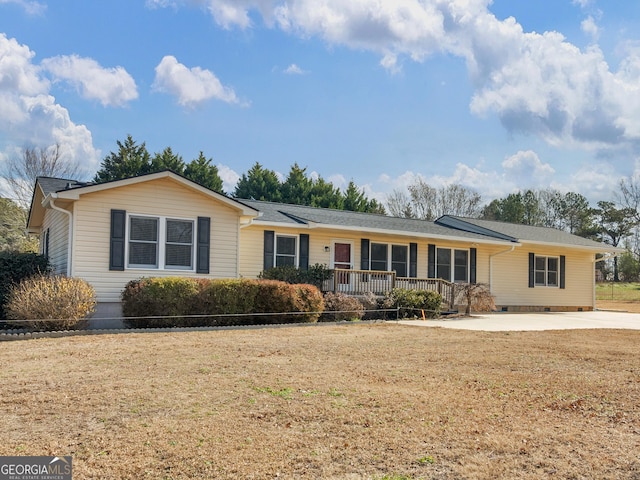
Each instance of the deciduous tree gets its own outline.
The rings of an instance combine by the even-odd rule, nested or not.
[[[28,208],[31,202],[36,178],[40,176],[63,178],[74,180],[81,180],[80,176],[81,170],[79,164],[64,158],[62,154],[60,145],[56,144],[46,148],[32,147],[24,147],[20,155],[9,158],[2,169],[1,175],[8,185],[12,199],[24,208]]]

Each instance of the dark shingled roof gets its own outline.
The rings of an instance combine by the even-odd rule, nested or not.
[[[486,235],[456,230],[430,221],[392,217],[380,214],[364,213],[279,203],[251,200],[237,199],[241,202],[261,212],[262,215],[253,221],[257,223],[267,222],[293,226],[317,224],[329,228],[334,227],[355,228],[375,230],[384,230],[391,234],[401,234],[408,235],[415,234],[423,236],[428,235],[439,237],[459,238],[463,240],[490,240],[498,242],[510,242],[515,241],[502,238],[490,238]]]
[[[509,244],[522,242],[561,245],[572,247],[582,247],[603,251],[618,250],[613,247],[553,228],[523,225],[445,215],[434,222],[422,220],[393,217],[379,214],[372,214],[269,202],[239,199],[239,201],[261,212],[261,216],[255,220],[256,223],[265,222],[294,226],[315,224],[329,228],[348,228],[386,231],[391,234],[431,236],[473,241],[481,240]]]
[[[462,231],[483,232],[491,236],[499,235],[515,239],[520,242],[543,243],[560,244],[562,245],[595,248],[603,249],[603,244],[592,240],[577,236],[555,228],[515,224],[503,222],[451,216],[446,215],[436,220],[437,223],[451,227]],[[611,250],[615,247],[609,247]]]
[[[48,177],[41,176],[37,177],[37,181],[40,185],[43,191],[45,196],[51,193],[89,185],[94,184],[91,182],[81,182],[74,180]]]

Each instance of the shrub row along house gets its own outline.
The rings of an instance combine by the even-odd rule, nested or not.
[[[142,277],[175,275],[214,278],[255,278],[268,267],[288,265],[304,268],[318,263],[336,270],[333,279],[325,283],[325,289],[360,294],[371,291],[380,295],[393,286],[412,288],[437,288],[451,303],[450,290],[456,282],[485,283],[489,285],[498,309],[503,311],[592,310],[595,306],[595,262],[601,257],[618,253],[620,249],[554,229],[448,216],[439,217],[435,222],[277,203],[234,199],[212,191],[169,171],[98,184],[43,177],[37,179],[28,221],[28,232],[40,236],[42,253],[48,256],[56,273],[85,279],[95,287],[98,303],[98,316],[119,316],[120,295],[127,281]]]

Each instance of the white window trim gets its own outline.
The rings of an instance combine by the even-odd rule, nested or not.
[[[435,273],[437,276],[438,268],[438,250],[449,250],[451,253],[450,276],[451,281],[455,283],[468,283],[470,276],[470,259],[471,261],[470,249],[450,247],[444,247],[436,246],[435,263]],[[455,280],[455,251],[463,251],[467,252],[466,279],[464,280]]]
[[[293,238],[295,241],[294,268],[299,268],[299,256],[300,240],[299,235],[291,234],[280,234],[276,233],[274,239],[273,267],[276,267],[277,263],[278,253],[277,246],[278,248],[278,238]]]
[[[402,247],[406,248],[407,257],[406,266],[406,272],[408,276],[410,269],[410,245],[402,243],[394,243],[382,242],[370,241],[369,250],[369,266],[371,270],[372,256],[372,250],[374,244],[383,245],[387,245],[387,257],[386,261],[387,271],[391,271],[393,260],[392,253],[393,247]],[[406,276],[401,278],[407,278]]]
[[[195,272],[196,252],[197,222],[192,218],[181,218],[173,216],[165,216],[131,213],[127,212],[126,229],[125,255],[126,261],[126,268],[130,270],[145,270]],[[158,220],[157,266],[133,264],[132,266],[129,262],[130,236],[130,223],[132,218],[150,218]],[[191,257],[191,268],[184,268],[180,266],[165,266],[166,242],[166,224],[167,220],[171,220],[191,222],[193,226],[192,230]]]
[[[552,255],[534,255],[534,287],[539,288],[560,288],[560,257]],[[555,270],[556,276],[556,284],[548,284],[548,260],[551,258],[556,259],[557,265],[557,270]],[[536,273],[541,272],[536,268],[537,258],[545,258],[545,267],[544,274],[545,284],[537,283],[536,278]]]

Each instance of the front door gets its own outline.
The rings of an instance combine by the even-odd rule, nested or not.
[[[352,243],[335,242],[333,252],[334,250],[333,267],[337,269],[352,269]],[[350,281],[350,275],[342,271],[338,276],[338,285],[349,285]]]

